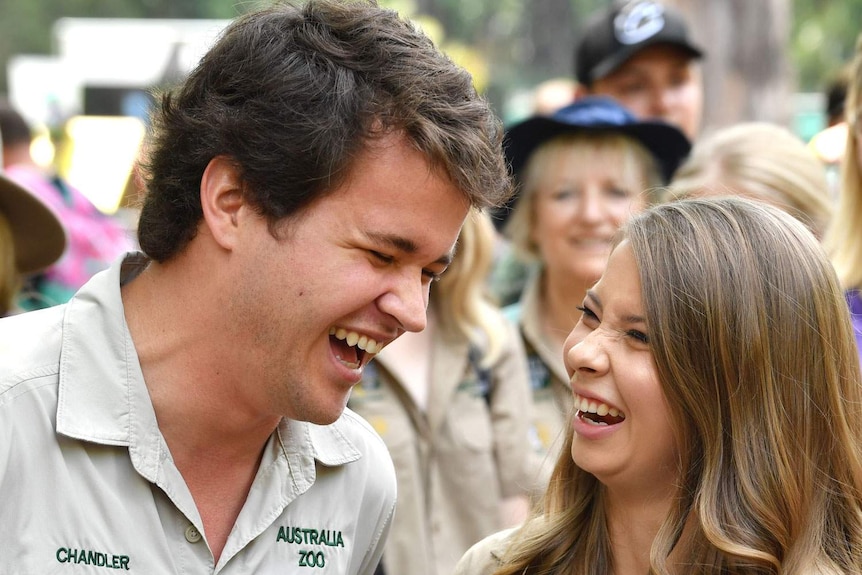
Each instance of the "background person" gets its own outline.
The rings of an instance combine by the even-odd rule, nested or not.
[[[68,233],[68,246],[61,259],[43,271],[28,278],[21,306],[26,309],[38,309],[66,302],[95,273],[107,268],[116,258],[135,247],[135,243],[118,221],[98,210],[85,195],[58,174],[46,171],[34,161],[30,151],[33,136],[31,128],[21,114],[5,102],[0,102],[0,130],[3,134],[3,160],[7,176],[35,194],[59,216]]]
[[[686,21],[676,9],[651,0],[616,0],[608,6],[594,13],[586,20],[575,48],[575,77],[578,83],[576,98],[592,95],[602,95],[612,97],[640,118],[663,120],[678,127],[693,142],[699,134],[703,110],[703,81],[699,61],[703,57],[704,51],[691,40]]]
[[[486,279],[492,261],[495,231],[487,214],[474,212],[467,218],[459,238],[455,258],[444,276],[432,285],[427,326],[422,332],[406,334],[385,348],[365,370],[347,405],[373,425],[388,447],[395,466],[399,495],[393,526],[383,554],[384,573],[406,575],[449,575],[458,560],[475,541],[526,518],[531,481],[528,434],[531,398],[525,356],[520,336],[487,295]]]
[[[765,122],[745,122],[718,130],[698,140],[684,163],[676,171],[666,196],[675,198],[737,195],[768,203],[786,211],[804,223],[818,238],[822,239],[833,215],[833,206],[825,167],[801,139],[785,127]]]
[[[545,461],[536,489],[543,489],[562,441],[562,432],[573,400],[561,355],[563,343],[577,320],[574,310],[582,301],[587,289],[601,276],[616,232],[625,221],[657,198],[657,187],[666,183],[691,147],[681,131],[661,121],[640,121],[610,98],[583,98],[549,116],[535,116],[507,130],[505,152],[518,181],[518,194],[510,213],[504,210],[504,232],[511,241],[514,255],[531,264],[534,270],[518,302],[504,308],[508,317],[518,325],[528,356],[534,407],[533,438],[537,456]]]
[[[846,142],[842,164],[839,196],[833,223],[826,235],[825,244],[829,252],[839,278],[846,291],[847,300],[851,310],[857,344],[862,362],[862,293],[862,237],[859,232],[862,227],[862,145],[860,141],[862,137],[862,34],[857,41],[856,50],[851,63],[847,98],[845,102],[847,129]]]
[[[62,255],[66,246],[66,233],[58,218],[51,209],[35,196],[0,173],[0,318],[19,311],[16,303],[22,284],[22,278],[38,272],[58,260]]]
[[[242,16],[228,26],[185,81],[161,101],[148,151],[147,193],[138,228],[141,249],[94,276],[67,304],[0,320],[0,561],[0,572],[44,573],[106,565],[140,573],[208,572],[222,575],[306,571],[347,575],[373,573],[395,509],[395,474],[385,444],[366,422],[344,406],[372,356],[405,332],[424,329],[430,284],[446,270],[467,211],[501,203],[512,190],[501,150],[502,130],[488,103],[477,95],[470,75],[439,51],[415,25],[373,2],[312,1],[299,6],[281,3]]]
[[[565,360],[575,399],[571,422],[542,508],[520,530],[492,536],[472,548],[455,569],[458,575],[662,573],[679,574],[856,574],[862,569],[862,385],[848,313],[834,270],[815,237],[798,221],[775,207],[738,197],[675,201],[654,207],[627,222],[602,277],[583,300],[581,319],[566,341]]]

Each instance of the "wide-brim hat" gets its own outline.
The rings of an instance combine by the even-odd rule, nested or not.
[[[67,240],[66,231],[59,218],[49,206],[30,192],[0,173],[0,210],[9,223],[14,244],[15,260],[18,271],[23,275],[35,273],[47,267],[59,259],[65,251]]]
[[[658,119],[640,120],[613,99],[607,97],[591,96],[579,100],[547,116],[534,116],[507,129],[504,139],[504,152],[512,172],[517,178],[532,154],[539,146],[559,135],[577,133],[616,133],[630,137],[639,142],[655,159],[664,183],[669,182],[678,167],[690,153],[691,143],[681,130],[672,125]],[[495,224],[501,229],[518,199],[518,193],[508,203],[495,214]]]
[[[652,0],[616,1],[606,9],[596,13],[587,20],[575,51],[575,74],[578,81],[587,86],[613,72],[637,53],[648,47],[661,44],[674,46],[695,60],[703,57],[703,50],[691,40],[687,24],[682,14],[673,8]]]

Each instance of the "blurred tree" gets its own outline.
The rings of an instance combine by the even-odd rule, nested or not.
[[[689,13],[711,56],[705,64],[708,75],[708,115],[716,125],[737,118],[780,118],[788,116],[787,104],[776,100],[780,92],[819,91],[852,53],[862,11],[862,0],[664,0],[677,5]],[[588,14],[611,0],[379,0],[407,14],[427,17],[439,24],[441,41],[459,52],[481,76],[482,88],[503,116],[507,100],[549,78],[572,75],[573,48],[580,24]],[[53,23],[62,16],[156,18],[230,18],[271,0],[0,0],[0,65],[4,70],[10,55],[22,53],[49,54],[53,50],[51,34]],[[0,76],[0,93],[7,91],[5,73]],[[720,102],[722,113],[715,112],[715,102]]]
[[[852,57],[856,38],[862,31],[859,20],[862,15],[862,0],[794,0],[792,59],[797,71],[799,88],[803,91],[819,91],[824,89],[827,84]]]
[[[793,114],[793,96],[795,85],[790,58],[792,0],[674,0],[674,4],[685,13],[691,25],[693,36],[706,52],[703,67],[705,91],[704,129],[717,128],[741,121],[757,120],[775,122],[790,127]]]
[[[9,58],[16,54],[52,54],[52,28],[56,20],[62,17],[149,18],[231,18],[259,4],[252,0],[40,0],[0,0],[0,69],[5,70]],[[0,77],[0,93],[7,92],[7,78],[4,72]]]

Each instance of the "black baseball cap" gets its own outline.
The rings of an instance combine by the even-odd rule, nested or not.
[[[582,31],[582,35],[575,51],[575,75],[578,82],[587,86],[613,72],[639,51],[649,46],[663,44],[675,46],[695,59],[703,58],[703,50],[691,41],[685,19],[677,10],[652,0],[615,1],[610,7],[594,14],[587,21]]]
[[[590,96],[581,98],[549,115],[535,115],[507,129],[503,145],[506,158],[512,172],[517,177],[525,166],[530,156],[544,143],[560,135],[574,133],[619,133],[637,140],[654,158],[665,183],[669,182],[675,171],[691,150],[691,142],[677,127],[657,119],[639,119],[614,99],[604,96]],[[517,193],[506,205],[494,211],[492,217],[498,230],[502,230],[518,198]]]

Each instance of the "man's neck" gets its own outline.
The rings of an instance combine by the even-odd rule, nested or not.
[[[227,327],[219,324],[222,314],[212,311],[217,299],[208,296],[206,290],[219,289],[204,285],[209,279],[193,272],[177,274],[177,270],[194,264],[184,260],[165,264],[153,263],[134,280],[121,288],[126,318],[161,431],[173,451],[195,453],[208,449],[214,456],[219,450],[228,456],[238,453],[257,452],[278,424],[280,417],[262,409],[265,402],[251,385],[247,385],[248,373],[236,358],[241,358],[241,350],[232,349]],[[203,281],[185,283],[193,277],[204,277]]]
[[[122,288],[125,315],[161,432],[166,442],[173,461],[186,483],[202,518],[206,539],[217,561],[243,505],[257,471],[264,447],[280,420],[279,416],[259,411],[242,378],[243,371],[234,366],[227,345],[224,326],[217,325],[220,315],[201,303],[211,306],[215,300],[202,290],[217,289],[202,285],[186,285],[187,278],[197,277],[195,273],[175,274],[179,266],[195,264],[180,261],[169,264],[152,264],[135,279]]]

